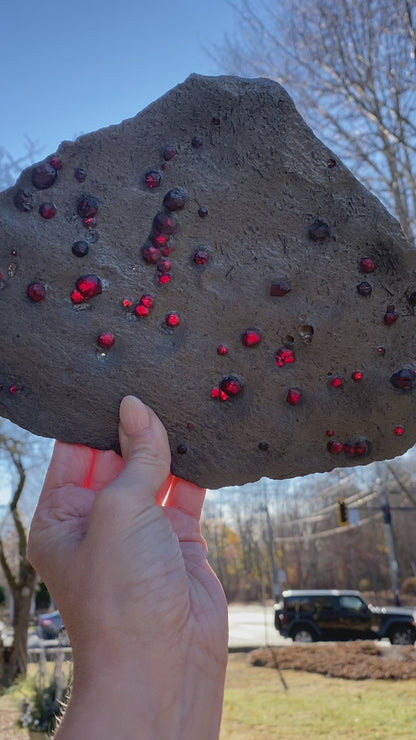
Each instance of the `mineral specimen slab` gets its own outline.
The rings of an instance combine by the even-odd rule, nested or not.
[[[273,81],[192,76],[132,119],[63,144],[54,155],[24,171],[14,187],[0,194],[0,414],[35,433],[104,449],[117,447],[118,404],[125,394],[135,394],[155,409],[168,430],[174,474],[212,488],[256,480],[262,476],[282,478],[395,457],[416,441],[415,358],[416,255],[395,220],[304,123],[284,89]]]

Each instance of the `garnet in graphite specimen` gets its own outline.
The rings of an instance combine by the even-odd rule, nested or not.
[[[282,367],[286,364],[293,364],[295,361],[295,355],[293,350],[289,348],[281,348],[276,352],[275,357],[275,362],[278,367]]]
[[[287,295],[291,290],[291,286],[288,280],[283,279],[271,284],[270,289],[270,296],[276,297],[281,297]]]
[[[14,204],[19,210],[24,211],[29,211],[33,209],[34,204],[32,195],[30,191],[23,189],[18,189],[14,197]]]
[[[343,450],[344,446],[341,442],[334,440],[332,440],[327,443],[327,448],[330,453],[334,455],[340,454]]]
[[[28,286],[27,293],[28,297],[34,302],[39,302],[43,301],[46,295],[46,287],[42,283],[38,282],[33,282]]]
[[[173,145],[169,145],[169,144],[165,146],[163,153],[163,157],[165,161],[170,161],[177,154],[177,150],[175,146]]]
[[[93,197],[89,195],[84,195],[79,201],[77,207],[77,211],[79,216],[83,219],[89,219],[93,217],[97,214],[98,210],[98,204],[97,200]]]
[[[98,295],[102,293],[102,284],[100,278],[96,275],[91,274],[80,277],[77,281],[75,286],[84,299],[88,299],[94,296]]]
[[[180,187],[176,187],[168,192],[165,196],[163,201],[163,205],[167,210],[171,211],[175,211],[182,210],[186,203],[187,196],[187,192],[184,188]]]
[[[242,342],[244,346],[249,347],[255,346],[259,344],[261,340],[261,335],[260,330],[255,328],[251,328],[246,330],[242,336]]]
[[[390,382],[394,387],[405,391],[412,390],[416,379],[416,375],[409,369],[405,368],[400,370],[393,374],[390,378]]]
[[[362,273],[370,273],[374,272],[375,268],[375,263],[372,259],[368,257],[365,257],[361,259],[359,264],[359,268]]]
[[[159,187],[161,183],[161,174],[157,171],[151,170],[145,173],[145,184],[149,189],[153,189]]]
[[[167,214],[163,212],[159,212],[155,217],[153,223],[153,227],[154,231],[165,236],[169,236],[173,234],[177,226],[177,222],[174,216]]]
[[[42,217],[47,220],[53,219],[57,212],[57,208],[55,204],[50,202],[46,202],[48,203],[43,203],[39,208],[39,212]]]
[[[302,397],[302,391],[298,388],[294,387],[289,389],[286,400],[289,404],[294,406],[297,405],[300,401]]]
[[[32,182],[35,187],[40,190],[47,189],[53,185],[57,177],[57,171],[51,164],[47,163],[43,163],[33,168],[32,173]]]
[[[176,312],[170,312],[170,313],[166,315],[165,320],[167,325],[172,328],[178,326],[180,322],[180,318],[178,313]]]
[[[235,396],[242,392],[243,387],[241,381],[235,376],[230,375],[225,377],[221,380],[219,388],[228,396]]]
[[[330,232],[328,224],[323,221],[319,219],[316,219],[309,229],[309,235],[310,239],[316,242],[322,242],[330,236]]]
[[[372,288],[370,284],[366,281],[364,281],[357,285],[357,290],[360,295],[366,297],[370,296],[372,292]]]
[[[72,253],[76,256],[80,258],[85,256],[87,255],[89,250],[89,246],[88,242],[81,240],[76,242],[75,242],[72,247]]]
[[[209,252],[205,249],[198,249],[195,253],[193,259],[195,263],[196,264],[200,266],[201,266],[205,265],[209,260],[209,256],[210,258]]]
[[[79,167],[75,170],[74,175],[75,179],[80,183],[83,183],[86,179],[87,175],[87,171],[83,168]]]
[[[109,349],[113,346],[115,342],[115,338],[114,334],[108,332],[104,332],[99,335],[97,339],[97,343],[103,348],[105,349]]]

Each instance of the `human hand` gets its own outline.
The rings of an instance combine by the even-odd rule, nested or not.
[[[30,532],[27,555],[48,587],[60,611],[71,640],[74,662],[74,684],[70,703],[58,734],[59,738],[127,738],[213,740],[218,737],[227,651],[227,619],[225,598],[221,586],[206,561],[206,547],[200,531],[199,520],[205,492],[190,483],[169,475],[170,455],[166,432],[155,414],[134,397],[126,397],[121,403],[119,436],[123,459],[111,451],[103,452],[57,442]]]

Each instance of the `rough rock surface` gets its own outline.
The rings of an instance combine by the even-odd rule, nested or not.
[[[255,480],[262,476],[282,478],[393,457],[404,452],[416,440],[414,309],[416,302],[416,257],[396,222],[306,126],[286,92],[273,81],[192,76],[133,119],[62,144],[54,156],[23,172],[16,185],[0,195],[0,385],[0,413],[35,433],[102,448],[117,448],[118,407],[122,396],[133,392],[154,408],[168,428],[175,474],[211,488]]]

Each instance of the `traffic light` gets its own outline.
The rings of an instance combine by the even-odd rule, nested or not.
[[[349,524],[348,508],[346,503],[343,498],[337,498],[337,514],[338,526],[345,526]]]
[[[383,519],[385,524],[391,524],[391,510],[389,505],[385,503],[382,507],[383,515]]]

